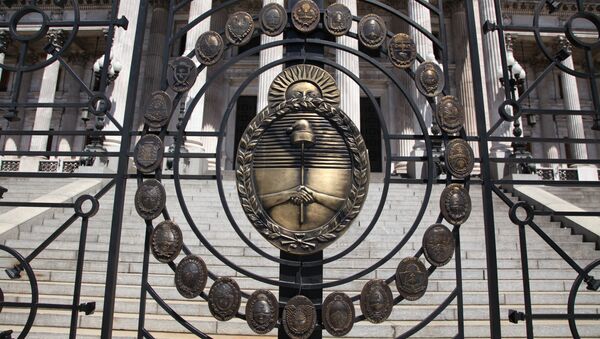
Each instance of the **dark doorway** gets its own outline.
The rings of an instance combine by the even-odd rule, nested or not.
[[[360,125],[361,133],[365,141],[369,153],[369,157],[371,172],[382,172],[382,142],[380,121],[379,120],[374,106],[370,99],[366,98],[361,98],[360,105],[361,112],[360,115]],[[380,105],[380,98],[376,98],[377,105]]]
[[[255,117],[257,108],[257,96],[240,96],[237,101],[236,110],[235,137],[234,150],[234,154],[236,154],[241,137],[250,121]],[[235,155],[234,157],[234,169],[235,167]]]

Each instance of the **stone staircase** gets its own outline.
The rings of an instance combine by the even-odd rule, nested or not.
[[[587,211],[597,211],[600,203],[600,190],[596,187],[578,187],[577,189],[573,189],[573,187],[549,186],[543,186],[544,190],[555,195],[556,196],[573,204],[574,205]]]
[[[375,263],[400,241],[414,221],[425,195],[425,185],[392,184],[379,221],[365,242],[347,256],[324,267],[325,281],[347,277]],[[278,265],[261,257],[245,245],[234,232],[224,214],[214,181],[187,181],[182,183],[183,196],[198,228],[217,249],[235,263],[248,270],[269,278],[278,278]],[[464,296],[465,335],[469,338],[489,338],[487,277],[481,193],[475,185],[472,190],[473,211],[468,222],[461,226],[462,268]],[[128,185],[123,226],[114,327],[114,338],[136,338],[143,254],[144,223],[136,214],[132,201],[136,186],[133,180]],[[79,314],[78,338],[98,338],[100,332],[108,245],[111,225],[112,191],[100,200],[100,212],[90,220],[86,248],[81,302],[96,301],[97,309],[93,315]],[[507,207],[500,199],[494,198],[503,336],[507,338],[525,338],[525,323],[511,324],[507,321],[509,308],[524,312],[518,228],[509,221]],[[577,274],[533,232],[528,231],[528,252],[534,313],[566,313],[568,293]],[[68,304],[72,299],[80,224],[79,219],[32,263],[40,289],[40,302]],[[427,294],[422,299],[397,305],[388,321],[375,325],[364,321],[356,324],[348,338],[389,338],[398,336],[416,325],[436,308],[456,287],[454,261],[431,275]],[[206,302],[199,298],[188,300],[179,295],[174,286],[174,272],[167,266],[150,257],[149,282],[161,297],[191,324],[215,338],[241,338],[254,335],[244,321],[237,319],[220,323],[210,316]],[[179,206],[172,181],[167,181],[168,209],[171,216],[182,228],[186,245],[196,254],[202,256],[210,270],[221,276],[233,276],[244,291],[250,293],[257,288],[267,288],[276,293],[276,288],[242,276],[212,256],[193,235]],[[436,219],[439,212],[438,201],[443,186],[435,186],[425,215],[414,235],[395,257],[374,271],[355,281],[326,291],[342,291],[356,296],[368,279],[390,277],[403,257],[412,255],[419,249],[423,232]],[[26,255],[32,251],[73,213],[69,210],[58,210],[39,221],[22,225],[17,235],[1,238],[3,243]],[[583,267],[600,256],[593,243],[582,243],[582,238],[546,218],[536,217],[543,230]],[[325,251],[325,258],[337,253],[355,240],[368,225],[381,198],[383,183],[371,183],[369,197],[359,218],[344,236]],[[195,338],[149,298],[146,308],[146,328],[157,338]],[[28,338],[68,338],[70,311],[40,310]],[[455,301],[426,327],[413,336],[421,338],[452,338],[457,332],[458,311]],[[250,226],[240,208],[233,180],[225,180],[225,197],[244,234],[266,252],[275,256],[279,253]],[[570,334],[567,320],[535,320],[535,338],[569,338]],[[7,301],[30,301],[30,289],[26,278],[12,282],[2,273],[0,285]],[[16,338],[27,318],[28,310],[5,307],[0,314],[0,332],[12,329]],[[600,294],[582,290],[577,299],[577,313],[600,313]],[[586,338],[600,338],[598,321],[578,320],[579,333]],[[1,253],[0,267],[10,267],[15,261]],[[39,190],[56,184],[38,183]],[[10,191],[4,199],[12,201]],[[359,304],[355,302],[356,312],[360,314]],[[30,185],[34,192],[37,185]]]

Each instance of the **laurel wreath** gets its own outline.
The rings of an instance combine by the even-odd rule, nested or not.
[[[327,243],[336,239],[359,213],[366,198],[368,188],[369,168],[368,153],[363,139],[360,133],[349,117],[342,113],[340,109],[327,103],[321,98],[295,98],[281,103],[273,108],[267,108],[257,114],[245,130],[240,142],[236,159],[238,166],[236,173],[238,193],[242,207],[249,220],[260,233],[272,242],[279,240],[281,249],[287,247],[291,250],[299,249],[309,251],[322,247],[318,243]],[[273,221],[263,208],[256,194],[253,179],[253,164],[254,152],[262,135],[275,120],[289,113],[299,111],[307,111],[314,112],[325,118],[336,127],[343,137],[350,152],[353,165],[352,170],[352,186],[347,198],[342,207],[330,221],[315,230],[307,231],[291,231],[284,228]]]

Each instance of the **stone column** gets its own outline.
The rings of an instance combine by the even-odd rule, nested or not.
[[[55,97],[56,89],[60,67],[60,63],[56,61],[46,67],[45,66],[38,102],[41,103],[53,103]],[[53,108],[49,107],[40,107],[36,109],[33,130],[49,130],[52,118]],[[48,136],[32,136],[31,140],[30,149],[32,151],[45,151],[47,146]],[[52,30],[47,34],[51,44],[56,48],[60,48],[64,42],[64,33],[60,30]],[[48,55],[48,60],[52,55]]]
[[[360,130],[360,90],[357,83],[341,71],[336,71],[336,78],[341,96],[340,108],[348,115]],[[341,66],[347,69],[360,78],[359,67],[359,57],[336,48],[336,62]],[[359,48],[357,39],[345,35],[337,38],[337,43],[351,48],[356,50]],[[337,2],[348,7],[353,15],[357,15],[357,0],[337,0]],[[351,32],[357,33],[357,23],[353,21]]]
[[[79,108],[75,107],[67,107],[64,112],[62,119],[61,130],[72,131],[76,130],[80,120]],[[84,75],[84,67],[89,57],[89,56],[82,51],[78,51],[68,55],[67,60],[73,71],[82,79]],[[80,96],[81,88],[79,82],[69,74],[67,74],[65,79],[67,92],[66,97],[67,102],[72,103],[79,102],[81,101]],[[58,151],[75,151],[76,149],[74,143],[75,137],[71,136],[59,135]]]
[[[268,103],[268,91],[271,84],[274,79],[283,69],[283,65],[279,65],[265,71],[259,75],[259,81],[257,101],[257,113],[266,107]],[[259,67],[262,67],[283,57],[283,46],[277,46],[261,51],[259,58]],[[273,37],[263,34],[261,36],[261,45],[282,40],[283,38],[283,34]],[[264,6],[270,3],[276,3],[284,7],[284,0],[263,0],[263,6]]]
[[[130,65],[132,58],[134,48],[133,43],[135,39],[137,23],[138,19],[139,1],[120,1],[117,17],[125,16],[129,21],[129,28],[126,30],[118,27],[115,31],[113,46],[111,53],[113,60],[118,60],[124,65]],[[125,113],[125,109],[129,87],[130,67],[123,67],[118,77],[114,80],[112,90],[108,99],[112,102],[112,114],[114,118],[122,124],[124,120]],[[121,139],[119,136],[107,136],[104,145],[108,151],[119,151]],[[111,131],[115,131],[118,129],[109,121],[104,130]],[[115,160],[114,164],[109,163],[110,167],[116,169],[117,163]]]
[[[411,95],[420,111],[419,113],[425,122],[426,131],[422,131],[417,119],[414,119],[414,133],[419,134],[428,133],[432,123],[432,109],[424,96],[418,91],[414,82],[411,82]],[[426,30],[431,32],[431,17],[428,9],[414,0],[409,0],[408,5],[408,11],[409,17]],[[433,47],[432,42],[415,28],[410,25],[409,33],[416,45],[417,53],[428,61],[434,61]],[[424,168],[425,163],[421,162],[410,162],[408,165],[408,173],[410,177],[419,178],[426,174]],[[426,151],[424,142],[420,140],[415,142],[412,153],[413,156],[424,156]],[[413,65],[413,71],[416,71],[418,64]]]
[[[489,118],[490,123],[489,128],[501,119],[498,112],[498,108],[505,99],[505,93],[497,77],[498,71],[502,69],[501,54],[498,32],[490,32],[482,36],[485,66],[485,72]],[[481,25],[487,20],[494,23],[496,22],[496,14],[494,4],[495,0],[479,0],[480,7]],[[499,158],[506,157],[511,153],[511,142],[492,142],[492,146],[490,156]],[[494,136],[512,137],[512,123],[504,121],[494,134]],[[492,167],[492,176],[495,178],[504,177],[504,164],[498,163],[498,165]]]
[[[161,72],[163,61],[163,48],[165,41],[168,22],[168,1],[164,0],[153,0],[149,2],[152,6],[150,24],[150,28],[148,38],[148,47],[144,50],[143,64],[144,62],[143,80],[141,83],[142,92],[138,98],[138,102],[135,122],[134,127],[139,129],[143,124],[143,116],[145,107],[151,95],[155,91],[160,90]]]
[[[7,31],[2,30],[1,32],[0,30],[0,64],[4,64],[5,56],[5,54],[11,41],[10,36]],[[2,77],[2,73],[3,69],[0,68],[0,80]]]
[[[191,131],[198,132],[203,130],[203,123],[204,119],[206,94],[197,103],[186,127],[186,131],[191,132]],[[196,41],[201,34],[210,30],[210,24],[211,18],[208,17],[188,31],[186,37],[186,54],[194,50]],[[187,22],[191,22],[204,13],[210,10],[212,6],[212,1],[208,0],[193,0],[190,4],[190,10]],[[191,101],[206,82],[207,74],[207,67],[201,72],[200,72],[194,85],[187,93],[186,106],[187,110]],[[184,170],[189,174],[199,174],[206,171],[206,161],[203,159],[192,159],[189,166]],[[196,153],[205,151],[202,137],[188,137],[185,144],[189,151]],[[194,62],[199,65],[198,61],[194,57]]]
[[[541,135],[544,138],[557,138],[558,136],[556,124],[552,115],[543,114],[538,117],[540,117],[538,125],[540,125]],[[539,85],[537,89],[537,94],[539,103],[538,108],[541,109],[547,108],[546,105],[551,101],[550,94],[554,92],[550,87],[551,83],[550,79],[546,78]],[[543,152],[542,156],[548,159],[558,159],[560,155],[560,148],[558,143],[543,143]],[[540,67],[540,68],[536,70],[536,78],[540,77],[544,69]],[[547,167],[555,167],[554,164],[543,164]],[[540,65],[545,65],[540,60]],[[539,142],[534,144],[540,144]]]
[[[561,72],[560,76],[564,95],[564,108],[567,110],[581,110],[577,82],[575,77],[565,72]],[[581,115],[567,115],[567,129],[569,138],[585,138],[583,122]],[[576,159],[588,159],[586,144],[578,143],[576,144],[571,144],[570,147],[572,156]],[[571,51],[571,47],[570,44],[565,37],[559,36],[559,42],[561,47]],[[561,62],[564,66],[570,69],[574,69],[573,58],[571,56]]]
[[[2,30],[0,33],[0,64],[4,64],[5,54],[8,48],[10,41],[10,36],[7,31]],[[8,137],[2,136],[0,140],[0,145],[4,145],[4,147],[8,147],[9,139],[11,144],[10,147],[14,147],[16,151],[16,144],[13,139]],[[10,123],[7,119],[2,119],[4,120],[2,124],[3,128],[7,128]],[[2,77],[2,70],[0,67],[0,80]]]
[[[465,110],[465,131],[468,136],[477,136],[477,119],[474,98],[474,90],[472,76],[471,54],[469,48],[467,32],[465,23],[467,19],[465,10],[462,6],[453,13],[452,19],[453,35],[455,49],[456,67],[455,76],[457,83],[457,95]],[[477,142],[468,142],[473,149],[475,157],[479,157],[479,151]],[[480,168],[480,164],[476,163],[473,173],[478,175]],[[462,41],[466,43],[457,43]]]

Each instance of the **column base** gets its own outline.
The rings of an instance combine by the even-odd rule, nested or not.
[[[512,173],[510,171],[511,167],[508,163],[500,162],[489,162],[490,170],[490,174],[492,179],[501,179],[507,177]],[[495,150],[490,150],[490,158],[508,158],[511,153],[509,150],[503,149],[499,149]]]
[[[594,166],[585,165],[581,165],[576,167],[577,169],[578,177],[579,181],[599,181],[599,177],[598,170],[599,169]]]

